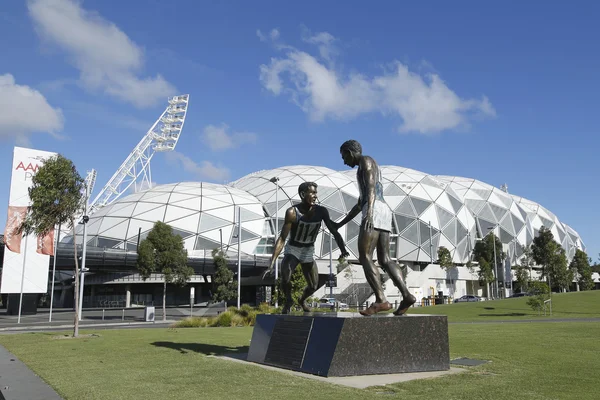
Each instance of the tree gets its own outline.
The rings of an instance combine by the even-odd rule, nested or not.
[[[451,282],[453,288],[453,280],[451,276],[451,272],[455,267],[450,251],[444,246],[440,246],[438,249],[438,263],[446,272],[447,277],[449,277]],[[452,289],[453,294],[455,289]]]
[[[56,226],[61,225],[73,230],[74,267],[74,298],[75,308],[73,337],[77,337],[79,333],[79,271],[77,245],[77,237],[75,233],[76,219],[83,207],[85,183],[83,178],[78,173],[72,161],[59,154],[46,159],[43,164],[32,178],[31,186],[28,190],[31,203],[26,217],[22,223],[17,229],[17,233],[27,235],[32,233],[39,237],[43,237],[54,232]]]
[[[522,255],[520,261],[518,265],[511,267],[515,270],[516,284],[516,291],[517,289],[521,292],[527,292],[529,289],[530,283],[532,279],[532,268],[535,263],[533,258],[532,251],[530,246],[521,246],[522,250]]]
[[[307,285],[300,263],[296,267],[290,279],[290,283],[292,287],[291,293],[293,302],[293,304],[297,304],[303,293],[304,289]],[[277,291],[278,303],[281,304],[285,303],[285,296],[282,290]],[[280,286],[281,282],[281,278],[278,278],[276,285]]]
[[[489,295],[489,284],[494,282],[495,269],[494,266],[494,254],[496,254],[496,265],[501,264],[506,255],[503,249],[502,242],[497,238],[493,232],[491,232],[481,240],[477,241],[473,250],[473,254],[475,261],[477,261],[479,265],[479,283],[488,285],[488,297]]]
[[[529,281],[533,280],[532,275],[532,270],[535,263],[532,250],[531,245],[527,246],[521,246],[522,250],[523,253],[521,257],[521,261],[520,265],[527,269],[529,272]]]
[[[222,301],[226,302],[236,297],[237,295],[237,284],[233,281],[234,277],[234,272],[228,267],[227,256],[222,250],[215,249],[212,252],[213,262],[215,266],[215,274],[213,278],[214,291],[213,292],[213,300],[218,303]]]
[[[567,261],[565,251],[554,239],[552,232],[542,225],[538,236],[534,238],[531,247],[533,257],[536,263],[542,267],[541,277],[547,279],[548,286],[552,288],[553,283],[562,289],[569,286],[569,281],[570,272],[567,267]],[[571,280],[573,279],[571,275]]]
[[[538,281],[532,281],[530,287],[532,295],[527,300],[526,304],[530,306],[533,310],[537,310],[539,314],[544,307],[546,299],[547,301],[550,297],[550,291],[549,287],[546,283]]]
[[[518,292],[524,293],[528,291],[530,279],[529,278],[529,271],[527,267],[521,264],[514,266],[512,268],[515,272],[515,279],[516,277],[515,291]]]
[[[575,278],[576,278],[581,291],[590,290],[594,287],[594,283],[592,277],[592,271],[590,265],[589,259],[586,253],[579,249],[577,249],[574,257],[569,266],[569,269],[574,272]]]
[[[475,268],[471,260],[469,260],[465,265],[465,266],[471,275],[475,275]],[[470,280],[472,289],[472,294],[475,294],[474,283],[472,279]]]
[[[141,241],[137,251],[138,254],[137,265],[140,275],[144,281],[150,277],[152,273],[163,274],[163,321],[166,321],[166,301],[167,283],[174,283],[180,286],[185,286],[194,272],[192,268],[187,265],[187,250],[185,250],[182,236],[173,234],[172,226],[160,221],[156,221],[152,229],[144,240]]]

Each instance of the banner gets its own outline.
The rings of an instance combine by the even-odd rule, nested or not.
[[[55,235],[53,229],[51,232],[42,237],[38,237],[37,242],[37,253],[50,256],[54,255],[54,243]]]
[[[14,235],[14,227],[19,225],[18,219],[23,217],[22,210],[27,208],[30,204],[30,200],[28,190],[31,186],[31,179],[43,164],[43,160],[56,155],[55,153],[19,147],[14,147],[13,156],[7,225],[5,231],[10,236],[5,248],[0,289],[0,293],[20,293],[23,270],[25,266],[25,274],[23,284],[23,293],[48,293],[48,275],[50,260],[49,251],[51,247],[43,243],[48,240],[43,237],[41,249],[38,253],[38,238],[33,234],[28,236],[26,241],[22,235]],[[24,267],[24,258],[27,262]]]
[[[16,206],[8,206],[8,214],[4,236],[5,248],[15,253],[21,253],[21,248],[22,234],[17,233],[17,230],[21,224],[25,219],[27,212],[27,207],[23,206],[20,207]]]

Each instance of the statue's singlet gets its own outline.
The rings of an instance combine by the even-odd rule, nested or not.
[[[314,244],[321,227],[322,219],[316,212],[310,217],[308,217],[300,211],[298,206],[294,206],[296,217],[296,221],[292,226],[289,239],[285,249],[284,254],[290,254],[297,258],[302,263],[314,261]]]
[[[383,187],[381,171],[378,165],[373,161],[376,168],[375,197],[372,214],[373,218],[373,228],[386,231],[391,233],[392,227],[392,211],[385,201],[383,195]],[[364,181],[362,177],[362,172],[359,165],[357,172],[357,180],[360,192],[360,198],[362,209],[362,217],[365,218],[368,210],[367,182]]]

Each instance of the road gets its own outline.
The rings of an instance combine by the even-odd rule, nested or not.
[[[144,308],[114,309],[83,309],[80,328],[109,329],[131,327],[164,327],[178,320],[188,317],[192,314],[197,317],[204,316],[213,316],[224,310],[223,306],[216,306],[207,307],[196,307],[192,311],[188,308],[166,308],[167,322],[162,322],[162,308],[155,308],[155,322],[146,322],[144,318]],[[72,329],[74,316],[74,311],[67,309],[55,309],[52,313],[52,321],[49,323],[49,309],[39,309],[36,315],[22,315],[19,324],[17,315],[6,315],[6,310],[0,310],[0,333],[32,331],[65,330]]]

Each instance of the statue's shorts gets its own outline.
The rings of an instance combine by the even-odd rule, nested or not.
[[[313,245],[302,247],[291,245],[289,243],[285,246],[284,255],[291,255],[295,257],[300,263],[312,263],[314,260],[314,254],[315,250]]]
[[[392,211],[388,205],[383,201],[376,199],[373,206],[373,228],[376,229],[385,231],[390,232],[392,231]],[[366,216],[368,204],[364,204],[362,211],[362,215],[363,221]]]

